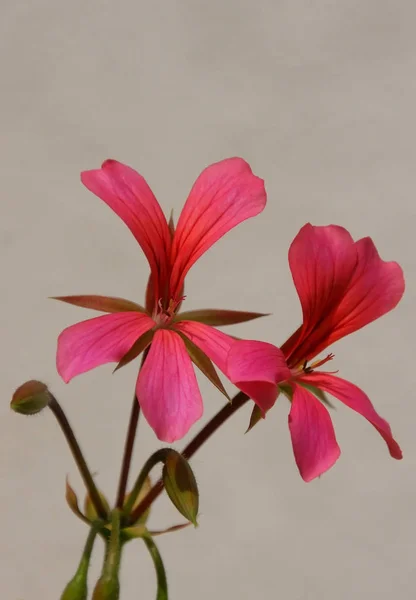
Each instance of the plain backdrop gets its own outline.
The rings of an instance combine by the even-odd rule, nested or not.
[[[269,202],[264,213],[232,231],[197,263],[187,279],[186,309],[212,307],[271,312],[271,317],[232,328],[233,334],[281,344],[300,323],[300,309],[287,264],[288,245],[304,222],[344,225],[355,238],[371,235],[385,260],[397,260],[404,268],[408,288],[397,310],[335,345],[334,368],[366,391],[401,443],[405,460],[391,460],[380,436],[365,420],[338,404],[333,416],[342,454],[335,468],[320,479],[305,485],[295,467],[287,425],[288,405],[283,399],[256,429],[244,436],[251,409],[243,408],[192,460],[201,491],[200,527],[158,539],[167,569],[172,600],[283,598],[287,600],[414,599],[416,481],[414,376],[415,302],[415,203],[416,7],[412,0],[261,0],[89,1],[2,0],[0,7],[0,268],[2,287],[0,306],[1,389],[0,420],[0,490],[1,496],[0,595],[3,600],[56,600],[76,566],[87,531],[64,504],[65,475],[83,500],[82,483],[52,414],[25,419],[9,411],[13,389],[30,377],[46,381],[62,403],[76,431],[99,486],[113,501],[138,362],[113,375],[111,364],[63,384],[55,370],[56,338],[63,328],[94,313],[49,300],[48,296],[83,293],[115,295],[142,302],[149,269],[139,247],[123,223],[79,182],[79,171],[98,167],[108,156],[130,164],[146,177],[167,215],[173,207],[176,218],[195,178],[210,163],[233,155],[243,156],[266,182]],[[155,575],[143,543],[127,547],[122,568],[122,600],[155,598]],[[134,456],[134,475],[151,452],[162,446],[143,420]],[[163,498],[155,504],[150,523],[155,529],[182,521]],[[201,378],[206,422],[224,402],[215,388]],[[92,564],[91,586],[98,577],[103,550],[100,542]]]

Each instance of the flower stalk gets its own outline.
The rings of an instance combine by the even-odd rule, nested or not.
[[[105,520],[107,516],[106,511],[98,491],[79,445],[71,426],[62,408],[54,395],[50,394],[50,400],[48,406],[57,420],[63,432],[80,473],[92,502],[99,517]]]

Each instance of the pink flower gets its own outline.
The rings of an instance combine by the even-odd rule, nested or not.
[[[225,373],[227,353],[234,339],[212,327],[239,322],[262,316],[258,313],[214,310],[190,311],[179,315],[178,310],[183,299],[184,279],[189,270],[202,254],[227,232],[241,222],[260,213],[266,204],[264,182],[253,174],[248,164],[240,158],[231,158],[209,166],[201,173],[191,190],[175,229],[172,222],[168,223],[155,197],[143,177],[129,167],[113,160],[104,161],[101,169],[83,172],[81,178],[84,185],[101,199],[125,222],[146,255],[151,271],[146,297],[146,308],[124,299],[95,296],[66,296],[58,299],[77,305],[109,313],[80,323],[64,329],[58,339],[57,369],[66,383],[75,376],[106,363],[117,361],[121,367],[151,345],[137,381],[136,391],[143,413],[159,439],[170,442],[183,437],[194,422],[202,416],[203,406],[191,359],[221,391],[225,392],[211,360]]]
[[[264,416],[274,403],[280,390],[291,399],[289,426],[296,462],[303,480],[310,481],[330,468],[340,455],[330,415],[325,407],[317,398],[325,399],[323,392],[329,393],[363,416],[376,428],[387,444],[391,456],[397,459],[402,458],[401,450],[392,436],[389,424],[378,415],[366,394],[355,385],[330,373],[317,369],[333,358],[332,354],[314,362],[309,362],[334,342],[368,324],[394,308],[404,294],[404,280],[402,270],[398,264],[381,260],[371,239],[365,238],[355,242],[346,230],[337,226],[315,227],[307,223],[300,231],[289,249],[289,264],[302,307],[303,323],[280,349],[270,344],[253,341],[240,341],[233,344],[228,357],[228,377],[254,400]]]

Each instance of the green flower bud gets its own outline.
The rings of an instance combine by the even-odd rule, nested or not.
[[[13,395],[10,405],[15,412],[26,415],[33,415],[39,413],[49,404],[51,397],[47,387],[44,383],[34,380],[29,380],[18,388]]]

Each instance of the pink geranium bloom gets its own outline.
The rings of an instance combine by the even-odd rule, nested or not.
[[[147,257],[151,272],[144,307],[124,299],[95,296],[66,296],[58,299],[77,305],[109,313],[80,323],[64,329],[58,339],[57,368],[64,381],[68,382],[75,376],[105,363],[116,362],[122,367],[150,345],[149,352],[138,377],[136,391],[143,413],[159,439],[170,442],[183,437],[194,422],[201,417],[203,409],[201,397],[191,360],[225,393],[212,362],[225,372],[228,351],[234,339],[212,327],[239,322],[262,316],[258,313],[215,310],[201,310],[178,314],[178,310],[183,299],[184,279],[189,270],[199,257],[227,232],[241,222],[260,213],[266,204],[264,182],[253,174],[248,164],[240,158],[231,158],[209,166],[200,175],[193,186],[175,228],[172,222],[168,223],[156,199],[144,178],[131,168],[113,160],[107,160],[100,169],[83,172],[81,178],[84,185],[106,203],[128,226]]]
[[[378,415],[366,394],[355,385],[319,368],[334,357],[332,353],[311,363],[310,361],[334,342],[368,324],[394,308],[404,294],[404,280],[402,270],[398,264],[381,260],[371,239],[365,238],[355,242],[346,230],[337,226],[315,227],[307,223],[300,231],[289,249],[289,264],[302,307],[303,323],[280,349],[270,344],[253,341],[237,341],[231,348],[228,360],[228,377],[255,401],[263,417],[274,403],[281,390],[291,399],[289,426],[296,462],[304,481],[310,481],[330,468],[341,455],[330,416],[320,399],[325,400],[326,391],[363,416],[376,428],[387,444],[391,456],[397,459],[402,457],[401,450],[392,435],[389,424]]]

